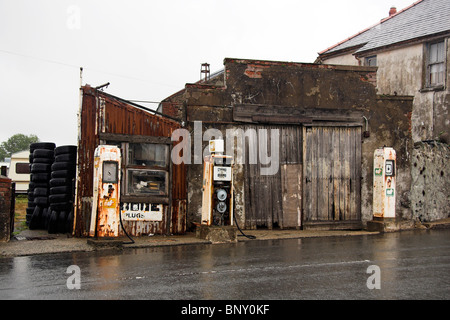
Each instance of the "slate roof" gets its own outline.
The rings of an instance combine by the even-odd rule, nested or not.
[[[382,47],[450,31],[450,0],[419,0],[408,7],[387,18],[383,19],[378,23],[339,43],[319,53],[319,55],[326,55],[354,47],[358,48],[355,52],[360,53]]]

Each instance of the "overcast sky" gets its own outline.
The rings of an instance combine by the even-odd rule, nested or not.
[[[84,67],[82,83],[96,86],[110,82],[106,92],[130,100],[160,101],[200,78],[201,63],[210,63],[212,72],[222,69],[224,57],[304,62],[314,62],[318,52],[376,23],[387,16],[391,5],[403,10],[415,0],[278,0],[274,1],[252,0],[227,1],[201,0],[166,0],[162,1],[144,0],[115,1],[111,0],[72,1],[60,0],[0,0],[0,143],[16,133],[35,134],[43,141],[55,142],[58,146],[77,143],[77,114],[79,106],[80,67]],[[156,109],[157,104],[141,104]]]

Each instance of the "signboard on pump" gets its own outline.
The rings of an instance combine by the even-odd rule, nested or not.
[[[163,211],[163,205],[161,204],[153,205],[155,204],[141,203],[122,203],[121,208],[121,212],[123,220],[130,221],[162,221]]]

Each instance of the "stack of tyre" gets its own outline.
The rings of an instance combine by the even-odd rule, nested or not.
[[[48,212],[49,216],[47,228],[49,233],[60,233],[71,232],[73,224],[73,219],[74,215],[73,210],[74,193],[75,185],[76,167],[77,147],[72,145],[56,147],[54,150],[55,159],[51,167],[51,171],[49,183],[49,208]]]
[[[54,154],[55,144],[51,142],[39,142],[30,145],[30,180],[28,192],[28,203],[26,221],[30,229],[45,229],[48,215],[49,201],[49,182],[51,175],[51,166],[54,161]]]

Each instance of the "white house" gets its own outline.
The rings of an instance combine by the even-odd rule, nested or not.
[[[443,138],[448,142],[450,120],[448,110],[450,103],[449,77],[450,63],[450,0],[419,0],[403,10],[397,12],[396,8],[392,7],[389,12],[389,16],[372,26],[338,43],[319,53],[316,63],[348,65],[377,66],[377,93],[381,95],[404,96],[414,96],[413,112],[411,116],[412,124],[412,137],[415,142]]]

